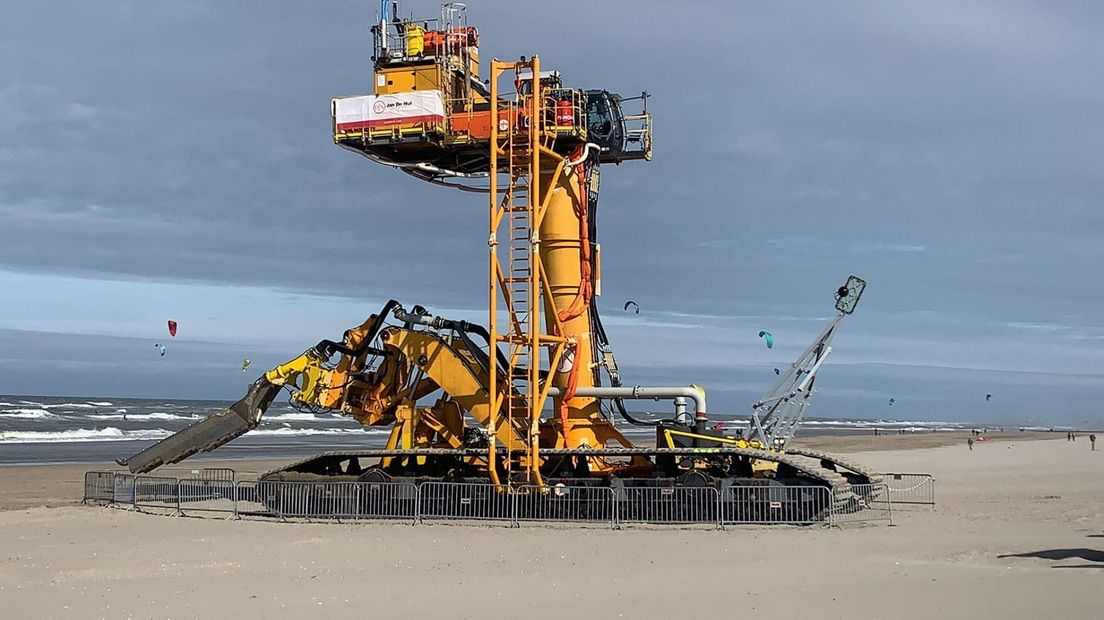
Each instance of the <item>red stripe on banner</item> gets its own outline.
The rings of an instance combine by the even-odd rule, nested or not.
[[[368,128],[368,129],[385,126],[422,123],[427,122],[438,122],[442,121],[444,117],[440,115],[420,115],[397,118],[357,121],[345,123],[338,123],[336,127],[338,131],[347,131]]]

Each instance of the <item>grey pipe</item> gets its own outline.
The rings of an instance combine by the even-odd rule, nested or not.
[[[707,419],[706,393],[704,389],[695,385],[686,387],[645,387],[641,386],[627,387],[580,387],[575,392],[575,396],[605,398],[616,398],[644,400],[689,398],[695,402],[695,417],[700,420]],[[564,392],[561,388],[552,387],[549,391],[550,396],[560,396]]]

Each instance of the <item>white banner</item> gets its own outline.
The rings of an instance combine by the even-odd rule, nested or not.
[[[347,131],[393,125],[433,122],[442,122],[444,118],[444,108],[443,99],[439,91],[414,91],[405,93],[378,95],[371,95],[335,98],[332,103],[333,115],[337,131]]]

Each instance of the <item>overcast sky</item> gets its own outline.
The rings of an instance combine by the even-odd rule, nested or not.
[[[1096,2],[701,2],[472,2],[468,16],[481,30],[483,60],[537,54],[574,86],[653,95],[656,159],[604,169],[599,223],[603,254],[603,310],[628,383],[699,383],[709,388],[713,409],[741,413],[832,316],[832,292],[852,272],[870,281],[859,310],[843,324],[811,415],[1056,424],[1104,420],[1104,120],[1104,4]],[[485,199],[424,184],[336,148],[330,137],[329,101],[333,96],[370,93],[370,27],[374,2],[9,2],[0,5],[0,393],[237,398],[250,380],[237,369],[246,355],[260,371],[358,323],[390,297],[462,318],[483,319],[486,262]],[[165,359],[154,352],[169,317],[182,325]],[[433,16],[436,2],[403,2],[403,11]],[[755,334],[770,329],[778,343],[768,352]],[[629,297],[641,305],[639,317],[619,311]]]

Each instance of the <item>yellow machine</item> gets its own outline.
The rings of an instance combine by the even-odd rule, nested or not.
[[[270,473],[275,479],[386,479],[483,480],[507,487],[570,480],[577,484],[704,485],[721,487],[767,475],[791,483],[847,488],[848,481],[870,481],[866,471],[840,466],[827,457],[782,453],[707,428],[706,392],[698,386],[623,386],[595,301],[602,287],[596,219],[601,165],[652,159],[652,128],[646,93],[628,100],[603,90],[565,88],[558,72],[543,70],[539,57],[490,62],[486,80],[481,80],[477,30],[467,24],[463,4],[445,4],[437,19],[400,19],[386,1],[373,31],[375,46],[372,94],[333,99],[333,135],[336,145],[423,180],[486,195],[488,265],[486,326],[435,316],[420,306],[406,308],[394,300],[338,341],[326,340],[259,378],[242,401],[122,462],[138,473],[215,448],[257,426],[266,408],[281,389],[289,388],[293,405],[351,416],[365,425],[391,427],[385,448],[323,454]],[[673,418],[659,421],[638,421],[624,406],[627,399],[669,400]],[[656,429],[657,447],[633,445],[611,421],[614,416]],[[640,113],[626,114],[626,102],[640,102]]]

